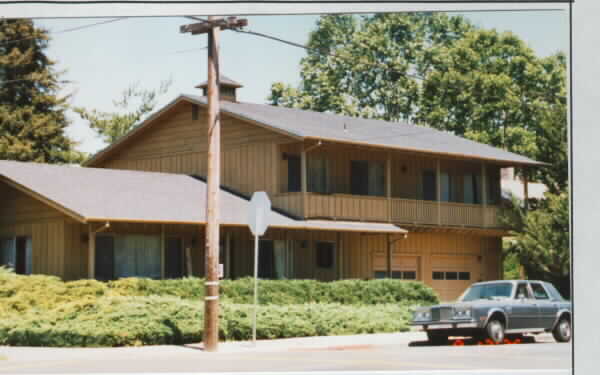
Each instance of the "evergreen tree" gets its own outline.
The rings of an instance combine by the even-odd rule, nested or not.
[[[67,102],[68,97],[59,95],[60,85],[59,77],[60,73],[55,71],[53,67],[55,63],[46,56],[45,51],[48,46],[49,37],[47,31],[36,27],[31,20],[23,19],[0,20],[0,159],[54,163],[77,163],[82,161],[84,155],[74,150],[75,143],[66,136],[65,130],[69,123],[65,114],[68,107]]]
[[[106,112],[93,109],[87,109],[83,107],[77,107],[73,109],[83,119],[89,122],[91,128],[108,144],[112,144],[135,127],[149,114],[154,110],[158,103],[158,97],[165,94],[172,83],[171,79],[165,81],[161,81],[159,88],[155,90],[139,88],[139,83],[134,83],[122,92],[120,100],[114,100],[113,103],[118,112]]]

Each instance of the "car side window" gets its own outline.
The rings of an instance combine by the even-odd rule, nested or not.
[[[529,290],[526,283],[522,283],[518,284],[515,296],[515,299],[522,299],[520,298],[530,299],[531,297]]]
[[[549,297],[547,293],[541,284],[535,283],[531,283],[531,285],[535,298],[536,299],[545,300],[549,299]]]

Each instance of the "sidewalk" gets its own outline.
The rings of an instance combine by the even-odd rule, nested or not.
[[[103,348],[58,348],[36,347],[12,347],[0,346],[0,363],[5,361],[58,360],[70,360],[104,358],[119,359],[137,358],[135,359],[166,357],[176,354],[184,356],[190,355],[197,356],[198,354],[212,356],[224,353],[282,352],[289,351],[336,350],[355,350],[366,349],[379,346],[398,345],[408,345],[409,342],[426,340],[425,334],[421,332],[406,332],[402,333],[353,335],[349,336],[336,336],[314,337],[268,340],[258,340],[255,347],[251,341],[235,342],[220,342],[218,352],[212,353],[203,351],[202,344],[172,345],[133,347]]]

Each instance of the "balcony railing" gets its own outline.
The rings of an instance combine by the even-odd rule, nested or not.
[[[418,224],[452,226],[494,228],[501,228],[498,218],[498,206],[443,202],[381,197],[361,196],[342,194],[328,194],[306,193],[306,199],[303,201],[303,193],[293,192],[295,193],[283,193],[272,197],[273,206],[279,208],[299,217],[310,218],[324,218],[336,220],[343,220],[377,222],[388,222],[402,224]]]

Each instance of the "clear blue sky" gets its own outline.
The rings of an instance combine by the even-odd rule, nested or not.
[[[63,78],[74,82],[67,87],[67,93],[72,93],[71,104],[108,111],[113,110],[112,100],[133,82],[139,82],[142,88],[157,88],[162,80],[172,77],[173,83],[168,93],[160,99],[159,105],[164,105],[181,93],[199,94],[194,86],[206,79],[206,50],[184,51],[206,46],[206,35],[193,36],[179,33],[179,25],[193,22],[184,18],[158,17],[154,18],[131,18],[78,31],[52,34],[53,32],[101,21],[97,19],[46,19],[35,22],[51,31],[52,40],[47,54],[57,62],[57,69],[66,71]],[[299,61],[305,54],[304,50],[259,37],[226,31],[221,34],[221,72],[245,86],[238,92],[241,101],[263,103],[268,95],[270,86],[273,82],[280,81],[296,85],[299,81]],[[563,11],[540,11],[512,12],[472,12],[463,14],[481,27],[513,32],[520,36],[539,56],[545,56],[561,51],[567,52],[569,46],[568,25],[568,14]],[[299,16],[250,16],[248,29],[269,34],[304,44],[318,17],[314,15]],[[94,153],[105,146],[81,119],[70,112],[69,135],[80,143],[79,150]]]

